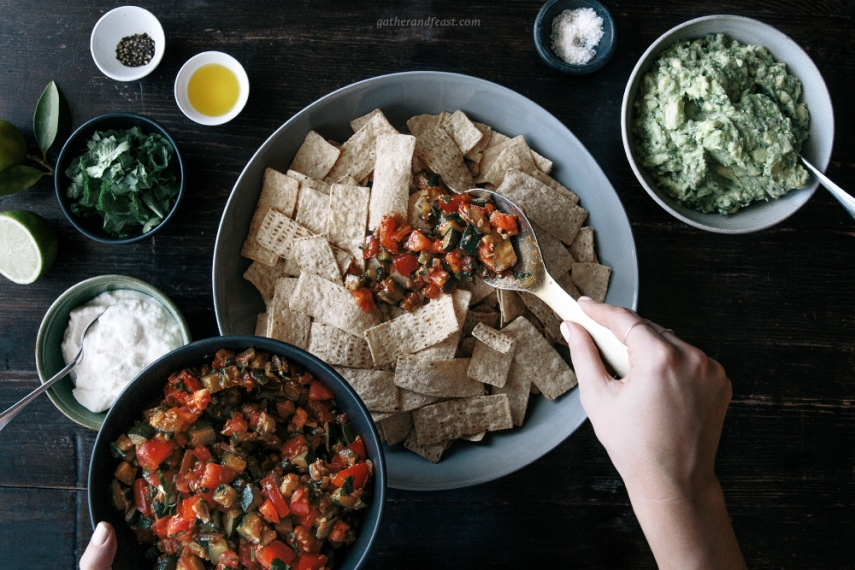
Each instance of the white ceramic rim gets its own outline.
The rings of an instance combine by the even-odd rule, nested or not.
[[[132,81],[140,79],[150,74],[159,64],[162,59],[166,48],[165,35],[163,28],[156,16],[146,9],[135,6],[121,6],[107,12],[98,20],[93,28],[90,38],[90,52],[94,62],[100,71],[109,78],[119,81]],[[137,33],[144,32],[149,33],[155,41],[155,54],[151,61],[145,66],[121,68],[128,69],[128,73],[113,73],[102,59],[114,55],[97,49],[97,39],[99,34],[103,34],[108,20],[124,13],[128,13],[137,17],[141,16],[156,26],[152,29],[141,29],[136,32],[129,31],[128,33]]]
[[[793,215],[807,202],[817,189],[819,184],[814,176],[806,188],[790,191],[787,196],[797,196],[798,201],[792,209],[783,216],[770,221],[742,228],[726,228],[705,224],[689,217],[679,210],[692,211],[680,205],[674,200],[660,196],[658,191],[648,182],[646,176],[634,159],[629,125],[630,107],[634,103],[630,99],[632,88],[639,75],[648,69],[641,69],[645,61],[652,52],[660,53],[682,38],[663,46],[665,39],[681,30],[712,20],[740,22],[760,27],[770,34],[774,35],[804,56],[804,63],[816,77],[811,83],[825,94],[827,101],[829,114],[832,118],[830,128],[826,128],[823,136],[831,141],[824,156],[810,156],[803,147],[803,153],[819,170],[824,171],[830,160],[834,137],[833,109],[827,87],[818,68],[804,49],[791,38],[776,28],[758,20],[742,16],[725,14],[704,16],[687,21],[670,29],[657,38],[643,53],[636,64],[626,84],[621,107],[621,133],[625,152],[630,165],[638,181],[649,195],[664,209],[676,218],[691,226],[710,232],[724,234],[740,234],[756,232],[774,226]],[[705,214],[718,221],[725,219],[718,214]],[[792,73],[792,67],[789,61],[784,61],[788,67],[788,71]],[[804,86],[806,82],[803,77],[798,77]],[[783,60],[776,55],[772,54],[778,62]],[[814,124],[812,112],[811,132]],[[747,208],[760,204],[756,202]],[[806,145],[811,142],[809,137]]]
[[[186,117],[197,123],[208,126],[214,126],[226,123],[237,117],[243,109],[248,99],[250,87],[247,73],[241,63],[231,55],[217,51],[207,51],[194,55],[182,66],[177,75],[174,86],[174,97],[179,108]],[[204,65],[215,63],[223,65],[233,72],[237,77],[240,89],[238,99],[231,111],[219,116],[207,116],[197,111],[191,104],[187,95],[187,89],[190,78],[195,71]]]

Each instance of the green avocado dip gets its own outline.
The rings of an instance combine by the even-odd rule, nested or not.
[[[711,34],[703,39],[680,42],[663,52],[643,79],[638,98],[634,104],[636,116],[633,125],[636,152],[641,164],[667,193],[685,206],[706,213],[732,214],[753,201],[781,197],[790,190],[806,186],[809,173],[799,164],[797,153],[807,136],[810,119],[806,105],[799,102],[802,87],[800,81],[788,73],[785,64],[776,62],[765,48],[729,40],[722,34]]]

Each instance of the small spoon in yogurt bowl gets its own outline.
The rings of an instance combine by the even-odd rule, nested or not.
[[[5,411],[0,414],[0,430],[4,429],[16,415],[40,395],[64,377],[81,362],[84,352],[84,339],[89,331],[107,310],[104,310],[91,321],[86,326],[80,336],[80,349],[75,357],[62,369],[39,387],[34,390]]]
[[[610,330],[591,319],[581,308],[576,300],[563,290],[548,273],[536,235],[527,217],[517,205],[500,194],[484,189],[473,189],[466,192],[476,198],[490,198],[501,212],[517,215],[519,234],[512,238],[517,253],[518,261],[511,272],[483,277],[484,282],[499,289],[528,292],[537,296],[543,301],[564,321],[571,321],[580,325],[591,335],[603,358],[621,379],[629,372],[628,349]]]

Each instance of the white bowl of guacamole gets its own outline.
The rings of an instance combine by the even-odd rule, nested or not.
[[[789,37],[767,24],[742,16],[716,15],[691,20],[666,32],[647,49],[633,70],[624,94],[622,109],[622,136],[629,163],[643,187],[665,210],[689,225],[719,233],[748,233],[772,226],[794,214],[811,196],[819,184],[798,164],[797,151],[824,170],[830,159],[834,135],[834,120],[830,97],[821,74],[809,56]]]

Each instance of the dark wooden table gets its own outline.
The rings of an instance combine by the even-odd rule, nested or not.
[[[133,245],[103,247],[77,233],[61,214],[49,179],[21,194],[0,200],[0,210],[27,208],[48,218],[60,236],[60,257],[42,280],[22,287],[0,278],[0,410],[39,385],[34,362],[35,336],[43,314],[59,293],[82,279],[110,272],[140,277],[165,291],[184,311],[195,339],[218,335],[211,297],[211,259],[220,214],[237,176],[257,148],[285,120],[322,95],[355,81],[390,72],[425,69],[467,73],[513,88],[548,109],[581,139],[611,179],[632,221],[640,263],[640,313],[671,328],[724,364],[735,387],[718,457],[718,469],[738,537],[751,568],[855,568],[855,286],[855,223],[823,189],[793,217],[772,229],[742,236],[720,236],[694,229],[675,220],[647,196],[630,171],[620,140],[619,110],[625,84],[637,59],[651,42],[673,25],[706,14],[733,13],[757,18],[782,30],[807,50],[825,77],[836,111],[836,139],[828,176],[855,192],[855,112],[851,99],[855,75],[852,1],[662,2],[647,0],[606,2],[617,23],[618,49],[608,66],[590,77],[571,77],[551,71],[537,58],[531,32],[540,2],[249,2],[148,0],[144,5],[159,17],[167,33],[168,51],[157,71],[141,81],[120,84],[101,75],[89,55],[89,34],[96,20],[114,5],[73,0],[0,0],[0,116],[31,133],[31,114],[44,85],[55,79],[65,100],[65,123],[53,155],[74,126],[109,111],[139,111],[166,125],[183,150],[188,168],[188,194],[177,218],[157,236]],[[650,568],[656,566],[615,469],[587,423],[559,447],[529,467],[491,483],[456,491],[421,493],[391,490],[382,531],[370,568]],[[42,397],[0,433],[0,568],[73,568],[91,534],[86,495],[88,465],[95,433],[71,423]],[[245,65],[253,87],[247,107],[236,120],[222,127],[201,127],[184,118],[173,100],[173,82],[180,65],[194,53],[213,48],[231,53]],[[478,26],[377,28],[380,18],[474,18]]]

